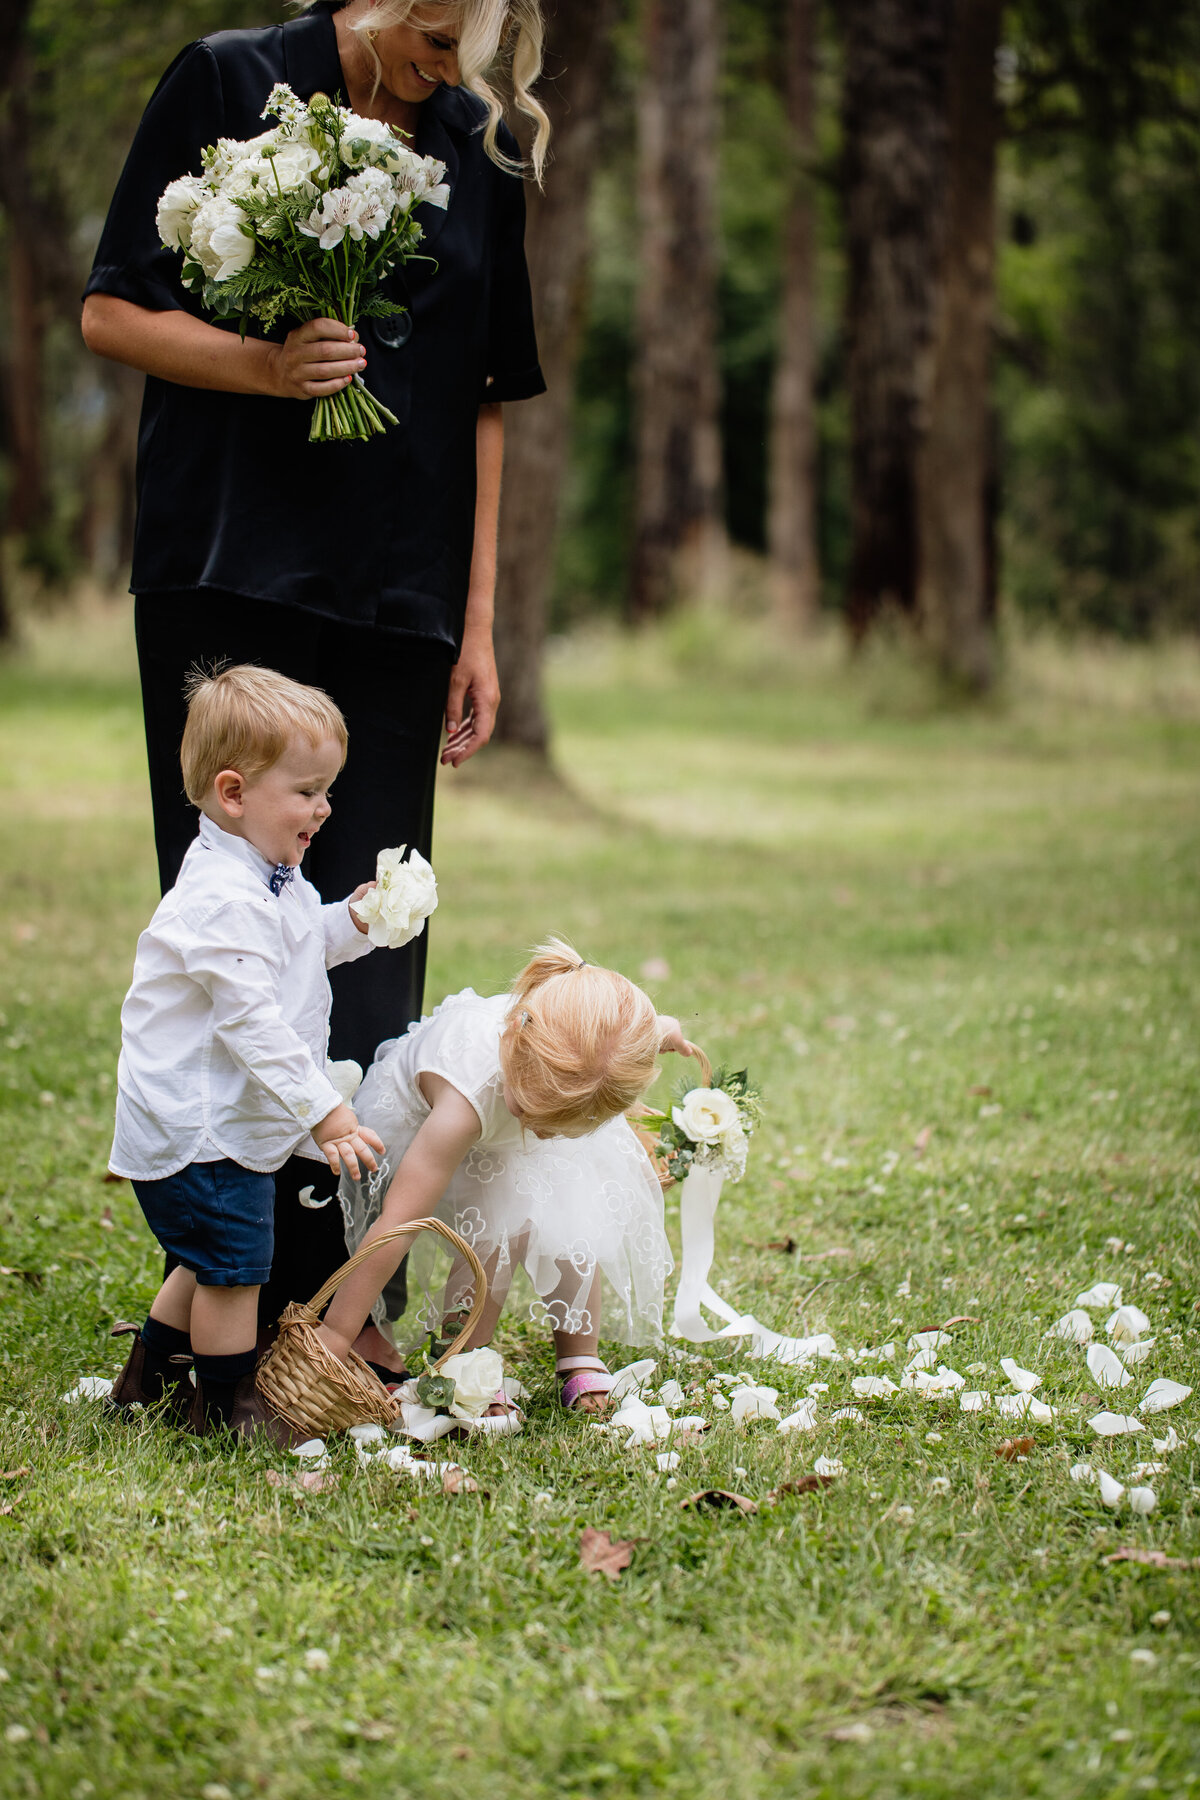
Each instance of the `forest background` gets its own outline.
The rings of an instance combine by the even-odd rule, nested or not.
[[[530,256],[549,395],[509,413],[509,470],[499,602],[503,737],[545,749],[539,675],[544,636],[601,613],[636,622],[688,597],[775,615],[793,635],[841,614],[854,642],[897,620],[944,682],[973,694],[994,686],[1003,617],[1143,637],[1200,624],[1200,11],[1161,0],[918,0],[595,0],[572,6],[551,6],[547,94],[558,136],[545,194],[530,191]],[[17,1],[0,29],[4,436],[0,469],[9,579],[0,630],[11,634],[22,595],[45,607],[82,576],[123,589],[130,550],[139,375],[88,356],[78,334],[79,295],[121,162],[149,92],[181,44],[204,33],[282,16],[262,0],[97,0],[86,6]]]

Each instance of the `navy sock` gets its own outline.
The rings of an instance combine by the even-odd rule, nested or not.
[[[161,1399],[167,1386],[176,1384],[184,1372],[183,1364],[172,1359],[179,1357],[191,1358],[191,1345],[188,1333],[173,1328],[150,1316],[143,1325],[139,1335],[145,1350],[142,1381],[143,1391],[150,1401]]]
[[[231,1417],[235,1392],[239,1382],[255,1368],[258,1358],[257,1350],[252,1347],[242,1352],[218,1356],[196,1355],[194,1361],[195,1373],[204,1398],[206,1420],[210,1423],[228,1424]]]

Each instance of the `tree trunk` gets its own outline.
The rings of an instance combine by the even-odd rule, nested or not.
[[[553,125],[552,156],[543,194],[529,186],[527,244],[541,364],[547,381],[547,394],[506,410],[505,463],[496,593],[496,650],[503,702],[497,717],[496,739],[546,753],[547,741],[541,669],[562,475],[566,460],[572,370],[579,337],[587,243],[587,215],[599,115],[607,79],[615,0],[561,0],[548,22],[547,64],[563,72],[545,84],[543,99]]]
[[[721,511],[719,384],[716,347],[718,77],[720,34],[717,0],[645,0],[643,33],[646,61],[638,102],[641,285],[637,310],[636,431],[636,501],[629,609],[637,621],[661,614],[678,593],[700,591],[721,581],[725,542]]]
[[[928,415],[919,458],[920,624],[940,674],[954,685],[976,693],[988,689],[994,677],[995,562],[992,433],[989,398],[990,345],[994,292],[995,174],[999,119],[993,75],[1004,0],[955,0],[949,66],[949,123],[950,157],[946,234],[934,336]]]
[[[844,109],[848,273],[847,324],[851,426],[851,549],[846,615],[854,638],[860,641],[880,612],[893,606],[910,615],[915,609],[918,578],[917,459],[922,399],[927,382],[936,284],[943,234],[947,145],[946,82],[950,0],[844,0],[846,47]]]
[[[816,531],[815,298],[815,221],[810,169],[815,152],[813,74],[818,0],[787,0],[783,79],[792,164],[784,229],[783,284],[778,355],[772,393],[769,463],[768,540],[772,589],[777,617],[789,630],[810,630],[816,621],[820,606],[819,564]]]

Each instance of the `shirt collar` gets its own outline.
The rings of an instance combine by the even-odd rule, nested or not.
[[[202,813],[199,822],[199,838],[204,847],[231,856],[243,864],[268,886],[275,867],[248,841],[224,830]]]

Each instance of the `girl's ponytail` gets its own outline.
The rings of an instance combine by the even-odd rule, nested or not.
[[[571,946],[556,936],[536,948],[531,959],[515,980],[511,990],[516,1003],[523,1006],[535,991],[556,976],[577,972],[588,965]]]

